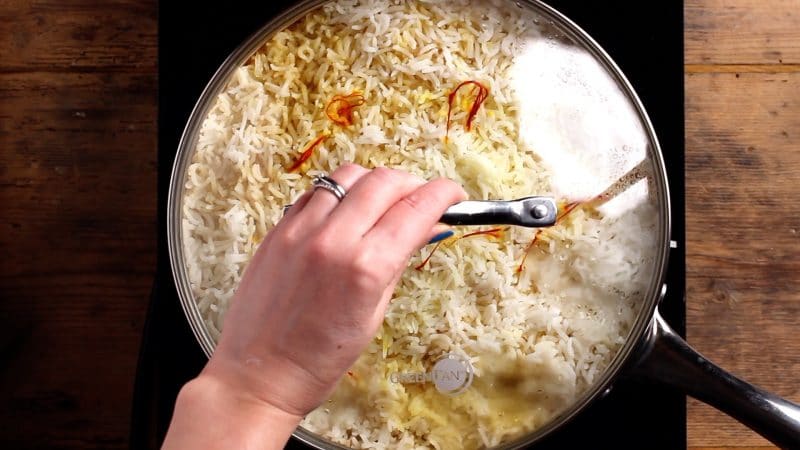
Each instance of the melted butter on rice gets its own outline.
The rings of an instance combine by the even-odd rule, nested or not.
[[[534,194],[554,194],[550,172],[529,140],[521,139],[521,118],[514,59],[528,43],[543,40],[531,17],[506,2],[342,0],[324,5],[274,37],[235,74],[216,101],[202,127],[192,163],[188,169],[183,208],[183,234],[189,276],[200,309],[213,336],[218,336],[228,303],[257,245],[281,217],[282,207],[306,191],[313,175],[331,172],[344,162],[399,168],[427,178],[447,177],[459,182],[473,199],[512,199]],[[624,341],[647,285],[652,255],[643,253],[655,238],[655,212],[649,202],[642,201],[615,218],[578,209],[564,223],[547,234],[529,256],[525,272],[517,279],[516,268],[534,231],[513,227],[502,241],[476,237],[441,246],[422,271],[412,270],[428,252],[414,256],[394,295],[381,330],[327,402],[304,419],[302,426],[335,442],[358,448],[477,448],[494,446],[539,428],[576,400],[602,373]],[[393,383],[391,373],[426,372],[440,354],[458,353],[471,359],[476,373],[472,386],[459,396],[444,396],[430,384]],[[449,141],[444,141],[448,94],[461,80],[478,80],[491,90],[469,133],[463,127],[468,107],[456,107]],[[324,107],[332,97],[355,91],[362,92],[367,102],[355,110],[353,126],[340,127],[327,120]],[[322,133],[331,133],[307,163],[305,173],[287,173],[286,168],[306,144]],[[556,143],[566,131],[562,122],[538,127]]]

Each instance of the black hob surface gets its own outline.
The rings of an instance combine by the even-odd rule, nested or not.
[[[159,237],[158,271],[144,333],[136,381],[131,438],[132,448],[158,448],[165,435],[177,394],[182,384],[200,372],[206,360],[192,334],[182,313],[170,271],[166,242],[166,201],[170,172],[180,136],[191,110],[205,85],[231,51],[291,1],[238,1],[235,7],[225,7],[216,3],[193,2],[189,7],[181,2],[161,2],[159,6]],[[653,2],[609,0],[604,2],[588,2],[581,0],[552,0],[547,2],[568,16],[595,38],[620,66],[639,94],[654,124],[664,152],[670,182],[673,216],[673,238],[679,245],[671,254],[668,278],[669,294],[661,305],[662,314],[683,335],[685,314],[683,295],[685,285],[683,199],[683,1]],[[630,379],[620,378],[609,393],[545,441],[536,445],[535,449],[614,448],[686,449],[685,396]],[[302,444],[291,440],[287,448],[307,448]]]

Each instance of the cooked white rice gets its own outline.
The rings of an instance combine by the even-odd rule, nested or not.
[[[606,74],[581,51],[565,49],[542,37],[533,19],[510,2],[340,0],[321,7],[268,42],[228,83],[205,120],[186,180],[183,209],[184,247],[190,282],[209,331],[217,338],[229,300],[260,241],[282,215],[282,207],[308,189],[312,175],[331,172],[344,162],[400,168],[428,178],[449,177],[462,185],[472,199],[513,199],[534,194],[555,195],[564,200],[586,200],[630,168],[628,162],[597,160],[624,147],[626,153],[644,155],[644,134],[631,109]],[[413,270],[430,249],[415,256],[398,286],[381,330],[329,400],[306,418],[301,425],[336,442],[358,448],[488,448],[541,427],[568,406],[599,377],[625,339],[650,279],[656,213],[649,201],[646,182],[599,208],[579,208],[543,235],[528,256],[525,273],[515,273],[534,230],[511,228],[501,240],[480,236],[442,245],[422,271]],[[461,396],[445,396],[429,384],[392,383],[391,373],[425,371],[443,353],[466,355],[475,367],[475,381]],[[469,133],[464,128],[466,105],[456,104],[449,141],[444,140],[448,92],[464,80],[478,80],[491,90]],[[332,96],[362,91],[367,102],[356,110],[354,125],[344,128],[329,121],[323,110]],[[309,142],[326,131],[332,134],[314,153],[307,170],[288,174],[286,168]],[[615,126],[586,130],[585,124],[611,120]],[[564,156],[579,179],[563,171]],[[558,83],[564,83],[561,95],[551,93]]]

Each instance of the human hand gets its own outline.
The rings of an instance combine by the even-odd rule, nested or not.
[[[429,182],[404,172],[382,168],[371,170],[355,165],[345,165],[330,175],[349,192],[340,204],[332,193],[321,190],[304,194],[263,241],[250,263],[227,312],[221,339],[202,376],[211,377],[256,402],[261,402],[300,418],[315,408],[329,396],[340,377],[355,361],[382,323],[386,307],[412,253],[422,246],[435,234],[435,226],[445,209],[466,197],[464,191],[452,181],[441,179]]]

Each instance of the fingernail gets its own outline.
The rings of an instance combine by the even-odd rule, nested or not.
[[[447,230],[436,235],[427,243],[429,244],[433,244],[441,241],[450,237],[454,235],[454,231],[452,230]]]

